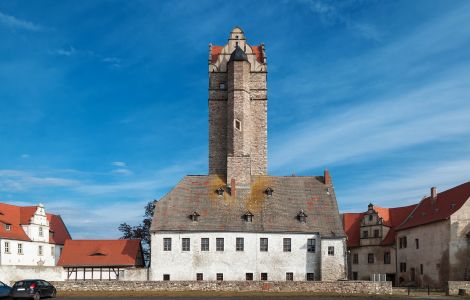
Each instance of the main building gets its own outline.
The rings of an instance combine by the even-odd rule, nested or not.
[[[209,46],[209,175],[185,176],[170,192],[157,202],[151,229],[152,242],[151,275],[153,280],[297,280],[337,280],[346,278],[345,239],[331,178],[327,170],[323,176],[267,176],[267,65],[264,45],[254,46],[247,44],[244,33],[240,28],[234,28],[225,46]]]

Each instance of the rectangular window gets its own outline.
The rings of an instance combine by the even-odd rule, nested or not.
[[[253,273],[246,273],[246,280],[249,281],[253,281]]]
[[[291,252],[291,239],[289,238],[284,238],[283,241],[283,251],[286,252]]]
[[[260,238],[260,251],[263,252],[267,252],[268,250],[268,239],[266,238]]]
[[[11,231],[11,224],[5,224],[5,230],[7,231]]]
[[[390,252],[384,252],[384,264],[391,264],[391,256]]]
[[[286,281],[293,281],[293,273],[291,272],[287,272],[286,275]]]
[[[334,246],[328,246],[328,255],[330,256],[334,256]]]
[[[359,263],[358,260],[359,262],[358,256],[359,258],[358,253],[354,253],[353,256],[353,264],[358,264]]]
[[[203,273],[197,273],[196,276],[196,280],[198,281],[202,281],[203,279]]]
[[[182,251],[190,251],[190,238],[182,238]]]
[[[51,256],[55,256],[55,247],[53,246],[51,246]]]
[[[10,253],[10,246],[9,242],[5,242],[4,245],[4,252],[6,253]]]
[[[216,251],[224,251],[224,238],[216,238]]]
[[[415,243],[416,249],[419,249],[419,239],[415,239]]]
[[[363,231],[363,238],[368,238],[368,231]]]
[[[374,237],[377,238],[379,237],[380,233],[378,229],[375,229],[374,232]]]
[[[267,281],[268,279],[268,273],[261,273],[261,280],[263,281]]]
[[[244,238],[239,237],[237,238],[236,239],[236,251],[244,251]]]
[[[401,264],[400,262],[400,272],[406,272],[406,263],[402,262]]]
[[[358,272],[353,272],[352,275],[352,279],[354,280],[358,280]]]
[[[307,242],[307,252],[311,253],[315,253],[316,249],[314,248],[316,248],[315,241],[317,240],[313,239],[308,239]]]
[[[372,221],[373,219],[373,215],[370,214],[369,217],[369,221]]]
[[[209,238],[201,238],[201,251],[209,251]]]
[[[21,254],[19,255],[23,254],[23,244],[19,243],[18,246],[18,254]]]
[[[163,241],[163,251],[171,251],[172,245],[172,239],[170,238],[164,238]]]
[[[168,274],[163,274],[163,281],[170,281],[170,275]]]
[[[39,245],[41,246],[38,246],[38,255],[41,256],[43,255],[43,246]]]
[[[219,281],[223,281],[223,273],[217,273],[216,275],[216,279]]]
[[[374,262],[374,254],[372,253],[368,253],[368,264],[373,264]]]
[[[42,237],[43,237],[43,228],[41,227],[39,227],[39,236]]]
[[[314,281],[314,273],[307,273],[306,276],[306,280],[309,281]]]
[[[420,273],[422,276],[424,272],[423,268],[423,264],[420,264]]]
[[[407,248],[407,238],[406,236],[404,237],[400,237],[399,240],[399,248]]]

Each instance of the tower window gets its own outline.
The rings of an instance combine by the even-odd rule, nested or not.
[[[226,88],[225,83],[220,83],[219,86],[220,91],[221,90],[225,90]]]
[[[235,120],[235,128],[240,131],[242,130],[241,121],[239,120]]]

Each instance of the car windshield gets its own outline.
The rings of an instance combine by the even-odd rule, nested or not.
[[[7,285],[2,282],[0,282],[0,287],[3,287]]]

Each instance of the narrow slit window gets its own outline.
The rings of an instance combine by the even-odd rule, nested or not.
[[[242,129],[242,126],[241,121],[236,119],[235,122],[235,129],[239,131],[243,130]]]

